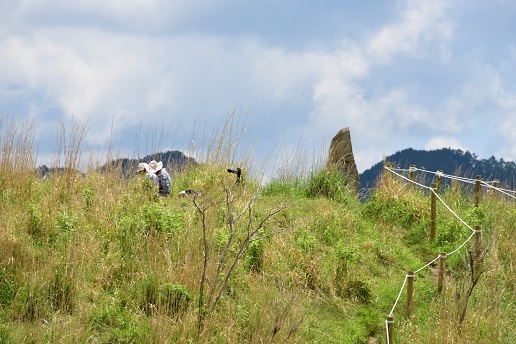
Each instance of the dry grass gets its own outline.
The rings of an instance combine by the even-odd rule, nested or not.
[[[440,248],[426,241],[421,232],[428,217],[429,200],[424,192],[408,188],[396,178],[384,178],[370,201],[364,205],[343,193],[336,201],[326,197],[306,196],[304,181],[294,182],[302,163],[291,162],[276,188],[263,196],[259,178],[247,175],[242,184],[235,184],[235,175],[225,172],[228,167],[240,166],[246,171],[256,168],[252,159],[256,143],[247,144],[241,121],[231,112],[227,122],[207,136],[209,140],[196,155],[206,164],[190,167],[174,179],[173,193],[188,187],[202,192],[197,209],[190,198],[160,198],[145,179],[123,179],[120,165],[100,173],[98,161],[81,161],[86,125],[60,131],[58,156],[64,171],[42,178],[33,173],[35,161],[31,123],[14,121],[2,123],[0,174],[0,325],[0,342],[116,342],[120,343],[207,342],[223,343],[330,342],[365,343],[370,336],[384,342],[383,321],[400,287],[399,283],[408,267],[422,264],[431,252]],[[396,313],[396,342],[425,343],[510,342],[514,337],[515,281],[513,272],[515,212],[514,202],[492,197],[484,200],[480,214],[485,231],[485,242],[494,242],[485,262],[486,270],[470,301],[465,320],[458,331],[456,296],[465,275],[450,273],[444,293],[440,297],[433,291],[435,283],[432,272],[423,272],[416,282],[417,297],[412,322],[403,320],[401,313]],[[471,217],[471,197],[454,186],[442,197]],[[257,256],[241,255],[224,285],[224,279],[242,244],[251,251],[245,240],[264,218],[252,251]],[[199,303],[199,288],[205,267],[207,297],[211,288],[221,295],[219,302]],[[461,256],[449,262],[451,271],[460,271]],[[454,220],[441,212],[441,225],[449,225]],[[235,233],[229,245],[227,239],[233,225]],[[199,311],[205,316],[199,328]],[[74,171],[86,167],[85,175]]]

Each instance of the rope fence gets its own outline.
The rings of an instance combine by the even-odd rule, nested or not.
[[[450,175],[442,173],[442,171],[430,171],[423,169],[412,167],[408,169],[396,169],[390,168],[394,171],[407,172],[412,172],[416,171],[426,173],[434,174],[438,177],[444,178],[448,179],[462,182],[470,184],[476,184],[476,179],[469,178]],[[499,182],[500,181],[496,180],[491,181],[479,181],[485,187],[501,193],[511,198],[516,198],[516,190],[511,190],[498,187]]]
[[[498,181],[488,182],[481,181],[480,176],[475,179],[453,176],[445,174],[441,171],[433,172],[417,168],[413,165],[408,169],[393,168],[391,164],[387,162],[385,169],[391,173],[407,181],[412,184],[431,191],[432,200],[430,237],[433,239],[435,232],[435,199],[439,200],[450,213],[472,232],[470,236],[459,246],[449,253],[442,252],[435,258],[423,266],[413,271],[409,271],[405,278],[392,308],[385,321],[386,331],[386,338],[387,344],[392,344],[393,328],[394,321],[393,314],[400,299],[403,291],[407,285],[407,305],[406,314],[409,319],[412,311],[412,284],[414,275],[433,264],[439,259],[439,267],[438,290],[440,292],[443,286],[444,280],[444,275],[445,259],[449,256],[454,254],[464,247],[475,235],[476,237],[476,250],[477,258],[480,254],[480,241],[482,231],[479,226],[473,228],[454,212],[438,194],[437,184],[433,183],[431,187],[422,184],[415,181],[414,175],[416,171],[427,173],[434,173],[439,183],[443,177],[444,178],[475,185],[475,206],[478,206],[480,198],[480,186],[492,189],[512,198],[516,198],[512,193],[516,193],[516,191],[504,189],[498,187]],[[409,178],[400,173],[409,173]]]

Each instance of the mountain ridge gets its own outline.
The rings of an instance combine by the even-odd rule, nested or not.
[[[177,150],[171,151],[170,150],[165,152],[160,152],[147,155],[140,159],[132,158],[119,158],[111,160],[100,167],[99,168],[100,171],[105,171],[114,168],[120,168],[121,172],[124,177],[129,177],[134,174],[139,163],[144,162],[149,162],[154,160],[163,162],[163,167],[167,169],[170,172],[181,172],[185,166],[197,165],[198,163],[194,158],[186,156],[183,152]],[[49,174],[62,173],[67,169],[63,167],[49,167],[45,165],[41,165],[36,170],[37,174],[43,177],[49,175]]]
[[[512,161],[504,161],[504,159],[497,159],[493,156],[487,159],[480,159],[476,154],[458,149],[445,148],[433,150],[418,150],[411,148],[407,148],[385,157],[385,161],[392,162],[394,167],[407,168],[412,164],[419,168],[431,171],[443,170],[443,173],[452,175],[459,173],[463,177],[475,178],[476,175],[480,175],[484,180],[491,180],[498,179],[502,185],[513,189],[516,183],[516,163]],[[383,170],[384,161],[381,161],[371,167],[360,174],[360,189],[369,189],[374,187]]]

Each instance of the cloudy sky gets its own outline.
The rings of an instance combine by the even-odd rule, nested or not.
[[[405,148],[432,149],[447,147],[469,150],[482,158],[516,159],[516,0],[326,0],[322,1],[294,0],[272,1],[197,0],[0,0],[0,116],[33,119],[40,153],[48,154],[53,136],[62,123],[88,123],[86,142],[93,147],[103,145],[111,138],[132,152],[146,149],[160,130],[167,129],[162,148],[186,149],[196,128],[216,128],[233,111],[245,117],[245,127],[258,138],[255,150],[265,155],[278,146],[287,151],[301,142],[316,147],[326,146],[340,128],[350,127],[357,167],[362,172],[388,155]],[[147,140],[144,148],[134,140]]]

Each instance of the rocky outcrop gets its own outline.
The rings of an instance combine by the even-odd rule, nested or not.
[[[342,173],[344,178],[348,181],[350,188],[358,193],[360,184],[358,170],[356,166],[352,148],[352,145],[349,128],[343,128],[335,135],[330,144],[329,153],[329,157],[327,163],[327,169],[335,169]]]

